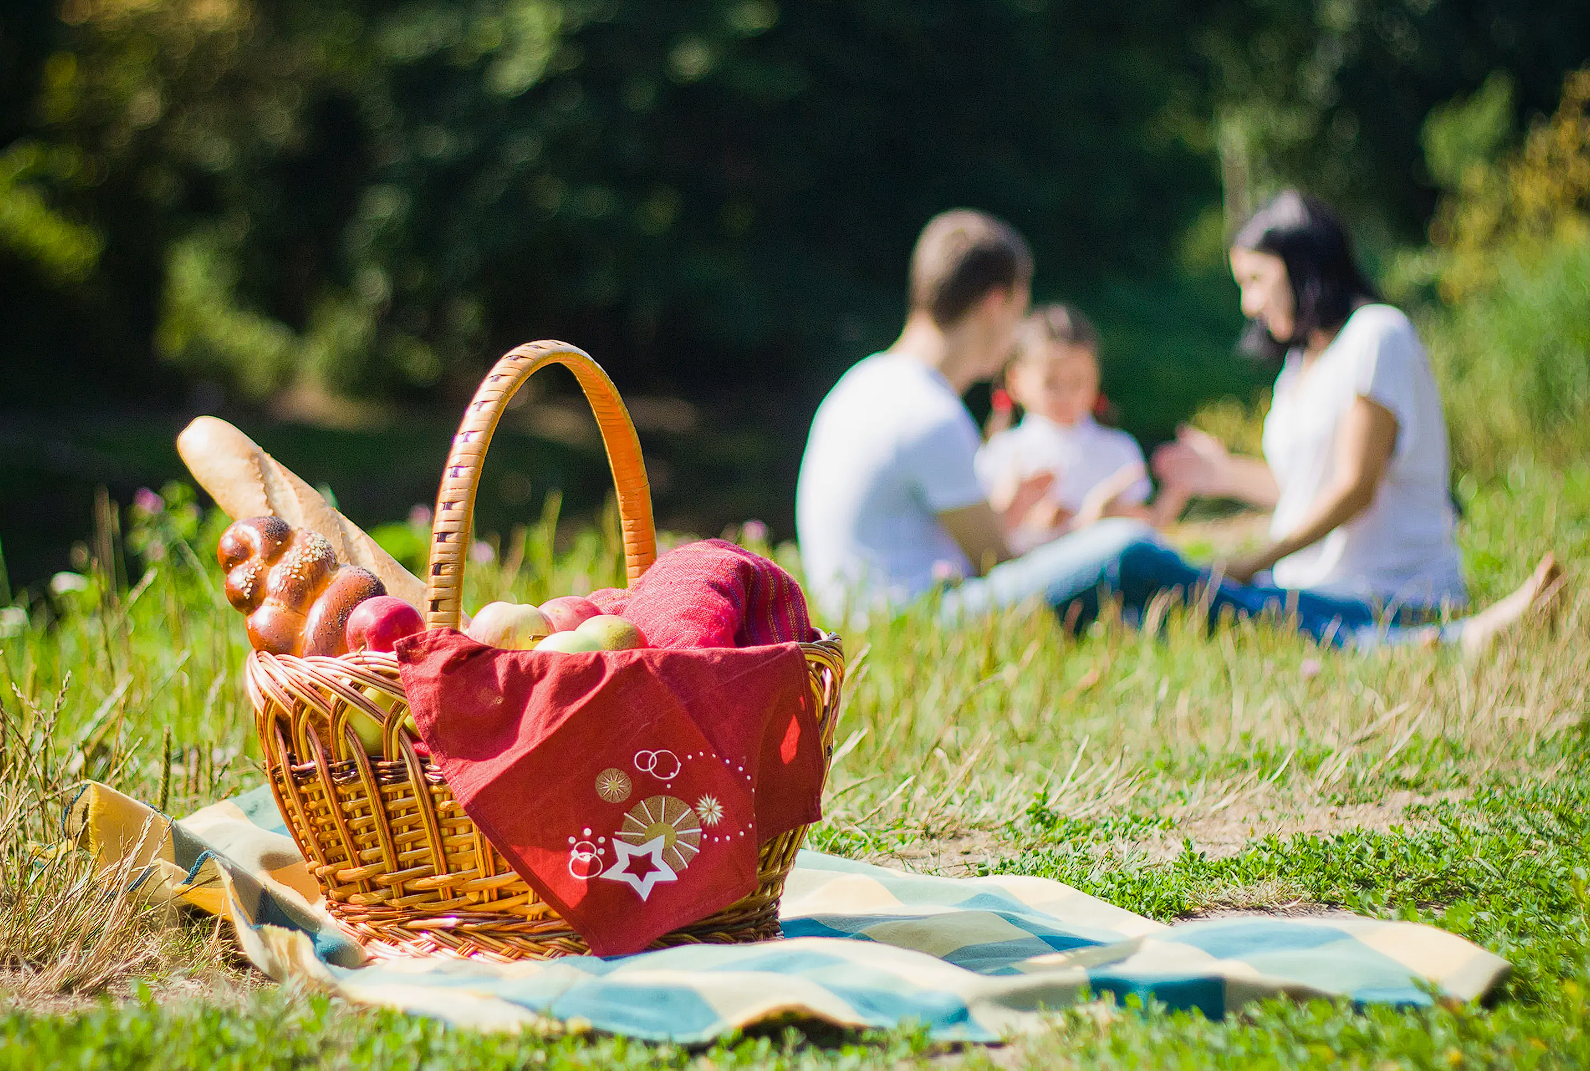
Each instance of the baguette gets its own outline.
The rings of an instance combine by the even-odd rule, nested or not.
[[[215,417],[199,416],[177,438],[178,453],[201,486],[233,521],[267,515],[279,517],[288,524],[318,533],[330,542],[339,562],[367,569],[382,581],[388,593],[424,610],[426,584],[403,567],[362,530],[337,511],[316,490],[278,462],[234,426]]]

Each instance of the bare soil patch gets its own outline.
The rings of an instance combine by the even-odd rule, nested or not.
[[[1216,859],[1237,854],[1253,840],[1271,835],[1286,838],[1296,834],[1333,835],[1355,830],[1384,832],[1398,826],[1412,830],[1428,827],[1429,821],[1407,818],[1407,811],[1414,806],[1461,799],[1468,794],[1459,790],[1427,795],[1409,791],[1394,791],[1371,803],[1302,805],[1279,800],[1244,800],[1215,812],[1203,812],[1181,819],[1174,827],[1130,846],[1151,861],[1163,861],[1182,853],[1184,841],[1191,840],[1194,850]]]
[[[911,872],[928,875],[950,877],[975,876],[980,865],[990,862],[1006,853],[1005,840],[994,833],[979,830],[958,833],[949,837],[919,840],[897,847],[871,853],[863,857],[863,861],[883,866],[902,867]]]
[[[1433,794],[1394,790],[1375,802],[1344,804],[1308,804],[1274,797],[1241,799],[1216,811],[1202,810],[1180,818],[1170,829],[1157,831],[1148,837],[1116,844],[1124,853],[1147,862],[1164,862],[1180,855],[1189,839],[1194,851],[1216,859],[1236,855],[1254,841],[1272,835],[1284,839],[1297,834],[1330,836],[1356,830],[1385,832],[1397,827],[1415,831],[1432,825],[1428,819],[1407,817],[1413,807],[1466,798],[1465,791],[1452,790]],[[920,839],[865,854],[863,861],[929,875],[952,877],[974,876],[982,865],[1010,854],[1014,847],[1002,833],[973,829],[945,837]],[[1300,900],[1294,891],[1279,885],[1232,890],[1220,893],[1202,915],[1260,910],[1280,914],[1318,914],[1324,910]]]

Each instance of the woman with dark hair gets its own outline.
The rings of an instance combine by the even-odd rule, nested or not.
[[[1230,497],[1273,512],[1268,541],[1257,551],[1200,571],[1131,522],[1111,521],[1059,541],[1045,555],[1046,596],[1061,614],[1084,621],[1096,611],[1096,592],[1115,592],[1131,612],[1166,590],[1208,608],[1211,623],[1228,611],[1239,617],[1274,613],[1327,645],[1365,647],[1391,642],[1454,642],[1474,651],[1560,588],[1560,569],[1549,554],[1520,589],[1479,614],[1438,627],[1425,622],[1467,603],[1449,485],[1447,433],[1439,392],[1422,343],[1407,316],[1381,300],[1356,263],[1346,230],[1324,203],[1287,190],[1261,209],[1234,238],[1229,258],[1250,327],[1243,348],[1283,361],[1263,435],[1263,459],[1233,456],[1214,438],[1188,427],[1153,456],[1155,472],[1172,495]],[[953,591],[947,596],[952,612],[975,608]]]
[[[1196,495],[1228,496],[1274,511],[1267,546],[1227,565],[1226,576],[1244,582],[1271,568],[1278,587],[1333,594],[1418,611],[1466,604],[1467,598],[1454,532],[1445,418],[1426,353],[1410,320],[1398,309],[1382,303],[1356,264],[1346,231],[1325,205],[1289,190],[1261,209],[1234,239],[1229,259],[1250,324],[1249,348],[1283,361],[1264,429],[1264,460],[1232,458],[1214,440],[1188,432],[1157,454],[1156,469],[1162,480]]]

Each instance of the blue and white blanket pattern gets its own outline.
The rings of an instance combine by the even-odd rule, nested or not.
[[[1470,942],[1429,926],[1340,915],[1314,918],[1230,917],[1167,925],[1128,912],[1052,880],[1014,876],[953,879],[917,875],[803,851],[781,901],[785,940],[734,946],[695,945],[608,959],[589,956],[508,965],[432,957],[367,961],[362,950],[319,906],[319,891],[264,788],[174,821],[102,785],[88,784],[69,810],[68,833],[106,862],[130,866],[146,893],[226,917],[242,950],[258,969],[278,981],[294,980],[359,1003],[398,1008],[481,1029],[592,1029],[646,1039],[698,1043],[748,1026],[783,1021],[817,1021],[845,1028],[888,1028],[914,1022],[944,1041],[992,1042],[1040,1027],[1043,1013],[1103,995],[1138,997],[1217,1018],[1252,1001],[1276,996],[1412,1005],[1477,999],[1499,981],[1509,964]]]

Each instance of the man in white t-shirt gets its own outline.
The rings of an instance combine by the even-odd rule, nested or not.
[[[843,376],[817,410],[804,454],[797,487],[797,528],[808,589],[828,615],[904,603],[941,582],[979,576],[1012,557],[1007,536],[1049,487],[1053,475],[1039,474],[1014,484],[1001,502],[988,502],[974,466],[981,435],[959,396],[974,383],[991,378],[1009,357],[1017,327],[1029,304],[1032,259],[1025,241],[1011,227],[979,211],[955,210],[933,218],[919,237],[910,264],[910,310],[902,333],[889,349],[862,360]]]

